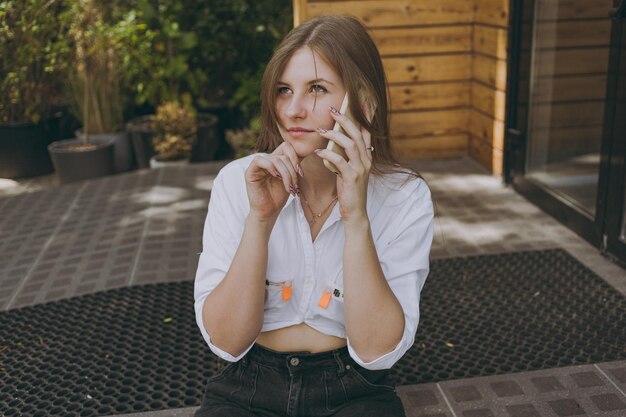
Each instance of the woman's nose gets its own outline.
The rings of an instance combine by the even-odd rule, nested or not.
[[[287,107],[286,111],[286,115],[291,118],[304,118],[306,115],[306,111],[305,100],[301,97],[293,96]]]

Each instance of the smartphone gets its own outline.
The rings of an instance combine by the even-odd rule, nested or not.
[[[326,150],[327,149],[338,154],[347,160],[349,159],[343,147],[339,145],[331,140],[329,140]],[[349,110],[349,105],[348,94],[346,93],[342,102],[339,112],[355,122]],[[325,159],[323,162],[326,168],[337,175],[341,175],[339,169],[332,163]],[[367,100],[369,107],[369,122],[373,116],[376,109],[371,100]],[[344,134],[348,136],[344,130],[338,122],[336,122],[333,128],[333,130]],[[365,97],[360,97],[361,101],[365,103]]]

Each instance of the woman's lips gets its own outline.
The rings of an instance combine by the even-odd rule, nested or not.
[[[313,130],[309,130],[301,128],[290,128],[292,129],[288,129],[288,133],[293,137],[300,137],[313,132]]]

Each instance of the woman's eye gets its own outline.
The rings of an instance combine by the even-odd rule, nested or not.
[[[286,94],[290,93],[291,90],[287,87],[279,87],[278,89],[278,93],[281,94]]]
[[[311,86],[311,91],[317,94],[319,93],[323,93],[327,92],[327,89],[324,87],[320,85],[315,85]]]

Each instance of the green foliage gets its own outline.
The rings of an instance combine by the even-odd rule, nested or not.
[[[189,107],[174,101],[170,101],[164,103],[157,108],[153,121],[154,135],[152,139],[153,145],[158,154],[158,159],[162,161],[168,161],[188,158],[190,153],[192,144],[196,137],[197,129],[196,116],[193,110]]]
[[[259,75],[277,43],[292,27],[291,0],[215,0],[209,1],[187,0],[133,0],[138,20],[145,23],[147,27],[144,43],[150,43],[150,53],[143,53],[142,60],[135,60],[127,70],[134,88],[135,104],[140,105],[146,103],[155,106],[165,100],[175,100],[186,94],[195,107],[205,108],[228,104],[242,108],[246,114],[252,114],[259,107],[258,86]]]
[[[252,119],[248,127],[241,129],[226,130],[225,135],[227,141],[235,151],[235,158],[240,158],[256,152],[256,145],[261,126],[260,117],[257,116]]]
[[[59,105],[62,88],[63,73],[69,64],[69,45],[65,36],[66,30],[59,18],[65,10],[64,2],[52,0],[25,0],[13,1],[0,1],[0,123],[5,124],[29,122],[37,122],[52,115],[55,106]]]
[[[123,109],[128,100],[124,95],[130,81],[127,71],[133,60],[141,57],[141,52],[148,52],[146,45],[142,38],[147,26],[138,21],[134,10],[124,11],[117,3],[101,0],[66,0],[70,7],[65,17],[68,24],[74,63],[68,72],[72,96],[72,108],[75,114],[82,123],[86,139],[89,133],[113,133],[123,128]]]
[[[111,125],[119,125],[119,107],[124,108],[126,114],[131,114],[136,106],[148,105],[155,108],[165,101],[176,100],[204,109],[225,106],[238,107],[248,119],[258,112],[260,80],[263,69],[277,43],[292,27],[291,0],[0,0],[0,123],[36,121],[49,115],[52,107],[62,103],[62,93],[65,89],[65,101],[73,92],[75,104],[77,96],[84,95],[84,78],[79,67],[85,64],[77,50],[80,37],[70,28],[77,27],[78,12],[88,4],[96,7],[99,14],[93,25],[82,25],[83,41],[93,41],[82,56],[94,57],[103,51],[110,55],[105,59],[100,55],[100,62],[107,62],[106,66],[86,67],[87,73],[103,81],[93,87],[98,90],[100,105],[90,101],[90,109],[104,108],[103,95],[109,94],[105,101],[110,107]],[[84,96],[80,106],[74,105],[78,116],[84,120]],[[92,132],[100,130],[93,125],[99,116],[91,115]],[[105,69],[111,73],[106,76],[102,74]]]

